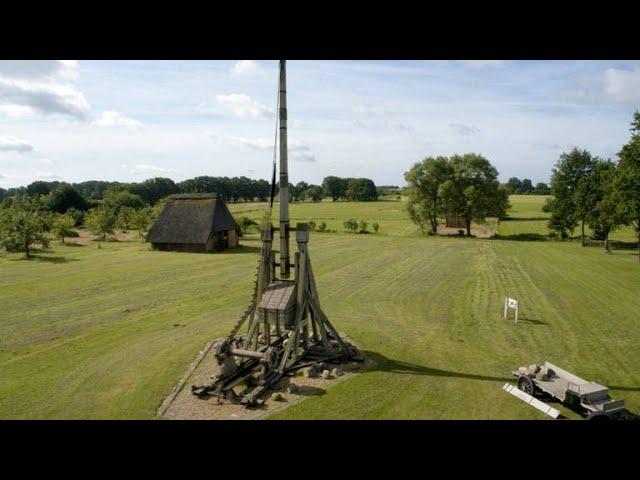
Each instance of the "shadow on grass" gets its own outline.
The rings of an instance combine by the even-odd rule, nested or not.
[[[245,245],[241,245],[235,248],[223,250],[222,253],[229,254],[242,254],[253,253],[253,254],[261,252],[261,247]],[[217,252],[212,252],[215,253]]]
[[[548,325],[547,323],[541,320],[531,318],[527,318],[519,317],[518,319],[518,323],[522,322],[523,323],[533,324],[540,325]]]
[[[438,369],[396,360],[390,359],[378,353],[369,351],[362,351],[363,354],[374,362],[374,365],[370,367],[370,371],[380,371],[398,374],[444,377],[461,378],[476,380],[498,382],[508,382],[514,379],[510,377],[502,377],[474,374]]]
[[[523,241],[547,241],[550,239],[548,235],[544,235],[535,233],[521,233],[523,234],[503,235],[496,234],[489,239],[494,240],[500,240]]]
[[[29,257],[24,257],[13,259],[11,261],[21,261],[44,262],[58,264],[66,263],[71,262],[78,261],[78,259],[70,259],[66,257],[62,256],[46,255],[42,255],[32,255]]]
[[[508,216],[510,217],[501,218],[499,222],[512,221],[545,221],[550,219],[547,217],[512,217]]]
[[[85,247],[86,245],[78,243],[70,242],[72,243],[66,242],[64,243],[60,243],[60,246],[67,247]]]

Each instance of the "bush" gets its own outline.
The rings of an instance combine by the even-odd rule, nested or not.
[[[358,228],[358,224],[357,220],[353,219],[349,219],[343,223],[345,230],[354,233],[356,232]]]
[[[368,233],[368,229],[367,231],[368,226],[368,222],[367,222],[364,220],[360,220],[358,226],[359,224],[359,233]]]
[[[318,231],[321,232],[325,232],[327,230],[327,226],[326,222],[322,221],[319,225],[318,227]]]
[[[374,223],[373,222],[372,227],[375,233],[378,233],[379,229],[379,225],[378,223]]]
[[[253,220],[245,216],[244,216],[239,219],[239,225],[243,233],[248,231],[251,227],[255,226],[257,227],[258,223]]]
[[[311,218],[308,222],[308,226],[310,231],[315,231],[316,227],[316,222],[312,219]]]

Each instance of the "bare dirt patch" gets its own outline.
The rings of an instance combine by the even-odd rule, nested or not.
[[[320,375],[312,378],[307,377],[302,369],[292,376],[285,376],[262,397],[265,401],[264,406],[253,408],[246,408],[242,405],[225,400],[221,401],[214,397],[206,399],[201,399],[191,393],[191,385],[204,383],[219,372],[219,368],[214,356],[214,348],[209,348],[216,341],[212,341],[201,351],[178,384],[166,399],[158,410],[158,415],[163,418],[185,420],[253,420],[260,419],[297,403],[309,397],[327,394],[327,390],[333,385],[348,379],[371,364],[370,359],[365,359],[364,363],[350,362],[337,365],[329,364],[332,370],[336,365],[343,372],[339,375],[331,374],[329,379],[324,378]]]
[[[472,222],[471,227],[471,234],[478,238],[489,238],[497,233],[498,223],[498,218],[487,218],[485,223],[481,224]],[[439,224],[437,228],[437,234],[445,236],[453,236],[458,235],[459,231],[463,230],[466,235],[466,229],[447,227],[443,224]]]

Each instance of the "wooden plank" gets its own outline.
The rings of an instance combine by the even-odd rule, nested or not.
[[[549,416],[555,419],[557,419],[561,412],[517,388],[517,386],[507,383],[503,386],[503,390],[530,405]]]

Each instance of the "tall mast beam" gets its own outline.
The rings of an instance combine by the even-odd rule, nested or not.
[[[280,248],[280,274],[283,279],[289,278],[290,274],[289,243],[289,220],[288,197],[288,159],[287,136],[287,113],[286,90],[286,60],[280,60],[279,97],[279,121],[280,129],[279,133],[280,145],[280,173],[279,177],[280,183],[280,218],[279,222]]]

